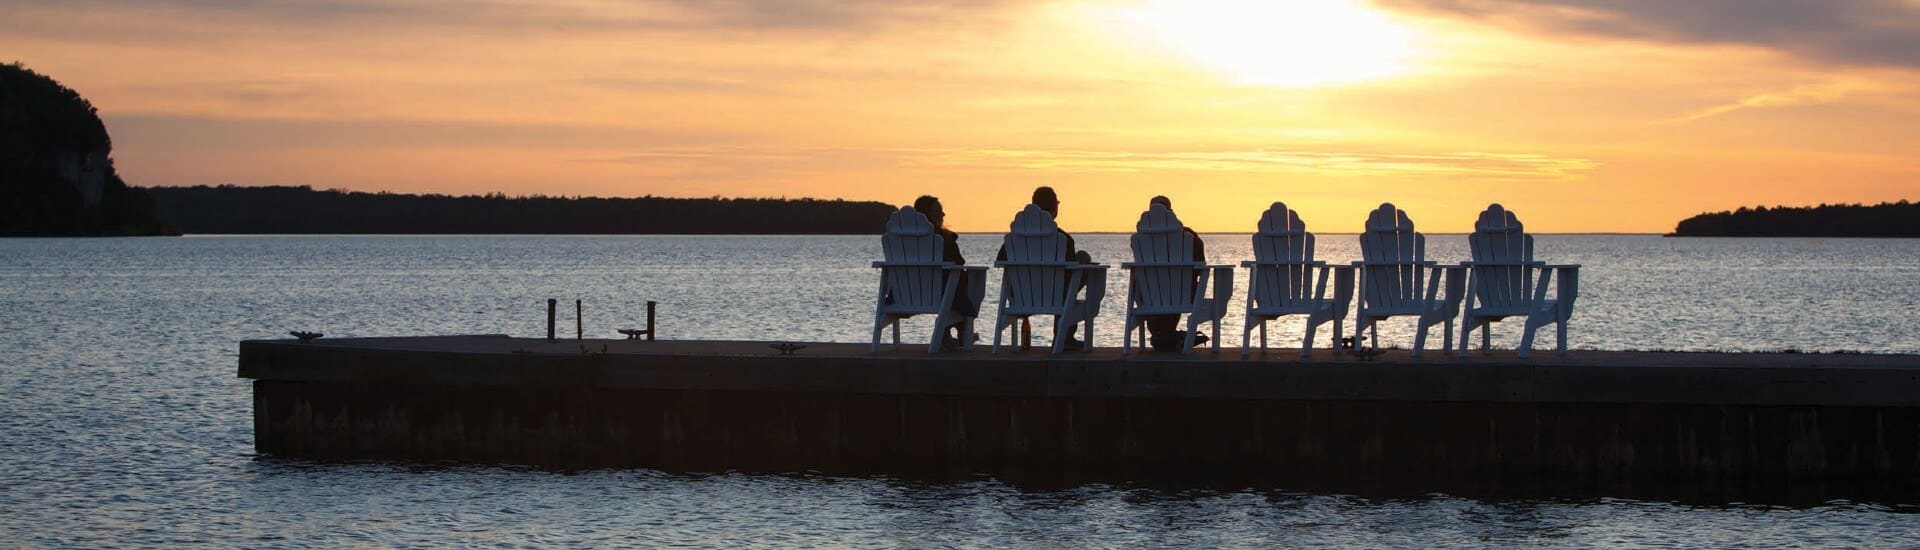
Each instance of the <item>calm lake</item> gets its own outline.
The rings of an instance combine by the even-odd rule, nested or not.
[[[866,342],[876,286],[877,237],[533,236],[208,236],[146,239],[0,239],[0,473],[0,546],[83,546],[188,543],[255,546],[641,545],[906,546],[1652,546],[1800,545],[1900,548],[1920,538],[1920,507],[1841,502],[1804,506],[1664,503],[1623,500],[1487,501],[1437,495],[1407,500],[1264,489],[1175,489],[1111,485],[1030,489],[986,479],[946,483],[807,475],[674,474],[644,470],[553,471],[472,465],[319,464],[254,456],[249,385],[234,375],[238,341],[309,329],[335,337],[469,333],[544,334],[546,299],[584,300],[586,335],[604,339],[643,322],[645,300],[658,300],[661,338]],[[1584,265],[1570,343],[1578,349],[1777,350],[1920,354],[1920,239],[1671,239],[1654,236],[1542,236],[1537,245],[1540,260]],[[1115,270],[1095,344],[1118,345],[1125,279]],[[1081,235],[1078,242],[1098,260],[1115,265],[1126,256],[1125,235]],[[1246,235],[1206,235],[1212,262],[1235,263],[1250,256]],[[1345,263],[1359,253],[1352,235],[1320,235],[1320,259]],[[1444,263],[1466,259],[1464,236],[1433,235],[1427,257]],[[962,235],[963,250],[975,264],[993,257],[997,235]],[[1407,346],[1411,322],[1383,324],[1383,344]],[[1241,297],[1235,297],[1223,334],[1237,347]],[[1275,324],[1277,343],[1298,332],[1295,321]],[[1517,331],[1501,326],[1494,343],[1511,348]],[[572,333],[572,312],[563,307],[561,332]],[[924,339],[924,321],[903,336]],[[997,297],[997,278],[989,278],[988,302]]]

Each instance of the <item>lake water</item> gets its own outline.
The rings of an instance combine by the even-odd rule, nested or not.
[[[250,386],[234,376],[237,341],[314,329],[332,337],[472,333],[543,334],[546,298],[585,300],[587,335],[600,338],[642,322],[645,300],[659,300],[662,338],[866,341],[875,289],[876,237],[401,237],[304,236],[135,239],[0,239],[0,521],[0,546],[154,545],[183,542],[251,546],[633,545],[898,546],[1667,546],[1796,545],[1899,547],[1920,539],[1920,507],[1841,502],[1810,506],[1700,505],[1622,500],[1488,501],[1446,497],[1385,499],[1266,490],[1184,490],[1116,485],[1031,489],[987,479],[947,483],[805,475],[673,474],[644,470],[557,472],[512,467],[313,463],[256,457],[252,452]],[[1571,345],[1584,349],[1776,350],[1920,354],[1920,240],[1772,239],[1668,239],[1650,236],[1540,236],[1540,259],[1584,265]],[[1116,271],[1096,342],[1117,345],[1124,280]],[[1123,235],[1082,235],[1079,242],[1097,259],[1117,264],[1126,249]],[[1213,262],[1237,262],[1249,254],[1245,235],[1207,235]],[[1465,259],[1463,236],[1430,236],[1429,258],[1445,262]],[[1322,235],[1320,257],[1345,262],[1358,253],[1351,236]],[[997,237],[966,234],[962,248],[975,262],[992,257]],[[1409,322],[1384,327],[1383,342],[1406,346]],[[1227,344],[1237,345],[1238,312],[1226,323]],[[1281,343],[1298,330],[1294,322],[1277,325]],[[1512,346],[1514,330],[1502,328],[1495,343]],[[563,333],[572,329],[571,311],[562,311]]]

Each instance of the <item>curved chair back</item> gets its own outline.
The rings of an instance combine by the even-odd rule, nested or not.
[[[1425,261],[1424,254],[1425,242],[1424,235],[1414,230],[1414,224],[1404,212],[1390,203],[1384,203],[1371,213],[1366,223],[1366,231],[1360,237],[1362,255],[1361,296],[1363,308],[1387,311],[1416,310],[1422,305],[1422,265]]]
[[[896,311],[938,312],[941,308],[944,289],[943,268],[950,265],[943,260],[944,239],[924,215],[907,206],[892,214],[886,224],[886,231],[882,237],[885,265],[883,269],[884,285],[890,301],[886,309]]]
[[[1533,260],[1533,237],[1524,231],[1524,226],[1516,216],[1499,204],[1493,204],[1481,213],[1475,224],[1475,232],[1469,235],[1469,245],[1472,258],[1472,292],[1482,308],[1498,311],[1524,312],[1527,301],[1531,299],[1529,268],[1539,265]]]
[[[1071,253],[1052,216],[1038,206],[1030,204],[1015,216],[1003,241],[1006,259],[998,263],[1003,269],[1004,308],[1020,313],[1054,311],[1065,306],[1069,298],[1067,268],[1075,263],[1069,259]]]
[[[1314,235],[1308,231],[1296,212],[1280,202],[1275,202],[1263,213],[1258,225],[1258,231],[1251,237],[1255,259],[1251,267],[1250,299],[1263,307],[1284,307],[1289,303],[1313,298],[1313,280],[1310,269],[1315,264]]]
[[[1131,238],[1133,257],[1131,300],[1136,304],[1135,309],[1145,314],[1186,313],[1194,307],[1194,276],[1205,265],[1193,261],[1193,237],[1185,231],[1184,225],[1171,210],[1161,204],[1153,204],[1141,217]]]

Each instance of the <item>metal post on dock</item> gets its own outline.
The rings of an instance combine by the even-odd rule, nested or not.
[[[555,341],[555,324],[557,304],[557,299],[547,299],[547,334],[546,339],[550,342]]]
[[[655,327],[655,322],[656,302],[651,300],[646,302],[646,323],[647,331],[646,336],[648,341],[654,341],[657,331]]]
[[[576,340],[583,340],[583,300],[576,299]]]

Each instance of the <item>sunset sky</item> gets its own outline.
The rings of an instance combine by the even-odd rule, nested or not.
[[[1426,232],[1465,231],[1487,202],[1502,202],[1537,232],[1665,232],[1686,215],[1741,206],[1920,199],[1920,0],[1733,0],[1025,1],[485,0],[126,0],[0,1],[0,61],[18,61],[79,91],[100,110],[114,139],[116,167],[133,185],[291,185],[404,192],[593,195],[834,197],[904,204],[923,193],[943,197],[950,226],[963,231],[1002,231],[1036,185],[1053,185],[1062,195],[1062,226],[1076,232],[1129,230],[1152,194],[1167,194],[1188,224],[1204,231],[1249,232],[1267,203],[1286,201],[1318,232],[1353,232],[1380,201],[1395,202]]]

